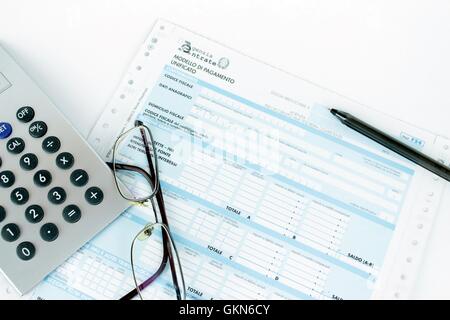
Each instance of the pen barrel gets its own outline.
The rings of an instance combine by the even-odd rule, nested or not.
[[[354,130],[400,155],[446,180],[450,182],[450,168],[449,168],[430,157],[397,140],[387,135],[378,129],[348,114],[345,114],[345,118],[340,119],[342,123]]]

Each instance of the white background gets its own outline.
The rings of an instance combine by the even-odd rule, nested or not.
[[[387,1],[365,0],[294,1],[232,0],[226,1],[204,0],[159,1],[145,0],[84,0],[80,1],[60,0],[0,0],[0,42],[60,108],[78,130],[86,136],[114,91],[133,56],[157,18],[162,17],[254,57],[286,70],[412,123],[450,137],[450,0],[409,1],[391,0]],[[438,217],[413,298],[450,298],[450,196],[447,196]]]

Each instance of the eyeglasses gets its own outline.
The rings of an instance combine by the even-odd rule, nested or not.
[[[135,127],[125,132],[119,136],[114,146],[112,162],[107,163],[113,170],[116,185],[121,196],[136,205],[147,207],[151,207],[155,218],[154,222],[147,223],[135,236],[132,241],[130,251],[130,258],[133,280],[135,288],[120,299],[129,300],[138,295],[143,300],[143,291],[162,275],[168,263],[170,267],[170,276],[172,285],[178,300],[184,300],[186,296],[184,277],[178,252],[170,230],[166,213],[163,196],[159,181],[158,162],[154,140],[150,129],[140,121],[135,121]]]

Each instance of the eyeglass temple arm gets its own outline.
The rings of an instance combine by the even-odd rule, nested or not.
[[[142,127],[140,129],[142,139],[144,143],[148,164],[151,172],[155,172],[156,174],[152,177],[153,183],[159,190],[156,195],[157,200],[162,220],[163,223],[169,228],[164,202],[161,191],[160,182],[156,179],[157,171],[157,151],[154,142],[153,137],[151,142],[154,155],[155,159],[155,167],[154,167],[149,146],[149,142],[146,135]],[[167,252],[169,255],[169,262],[173,281],[177,296],[180,301],[181,295],[179,287],[178,280],[176,276],[175,264],[170,246],[170,240],[165,232],[163,232],[163,238]],[[135,126],[141,126],[145,126],[143,122],[139,120],[135,120]],[[150,135],[152,137],[150,129],[146,127]]]
[[[170,242],[167,234],[163,231],[163,242],[165,245],[163,251],[163,256],[162,261],[159,268],[151,277],[138,286],[141,291],[154,281],[163,271],[167,263],[168,259],[171,270],[172,278],[178,299],[182,298],[181,297],[181,293],[179,287],[178,280],[176,276],[175,265],[170,249]],[[136,166],[125,164],[114,164],[110,162],[105,162],[112,171],[115,165],[116,169],[135,171],[141,173],[154,187],[157,178],[153,177],[144,170]],[[168,226],[168,222],[163,198],[160,186],[158,186],[159,190],[156,195],[157,202],[160,210],[161,218],[163,223]],[[138,294],[137,289],[134,289],[128,293],[128,294],[121,298],[121,300],[128,300],[132,298]],[[153,166],[152,162],[150,159],[149,164],[151,172],[155,172]]]

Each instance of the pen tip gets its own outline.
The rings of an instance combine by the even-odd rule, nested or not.
[[[338,112],[338,110],[331,108],[329,110],[331,114],[336,115]]]

